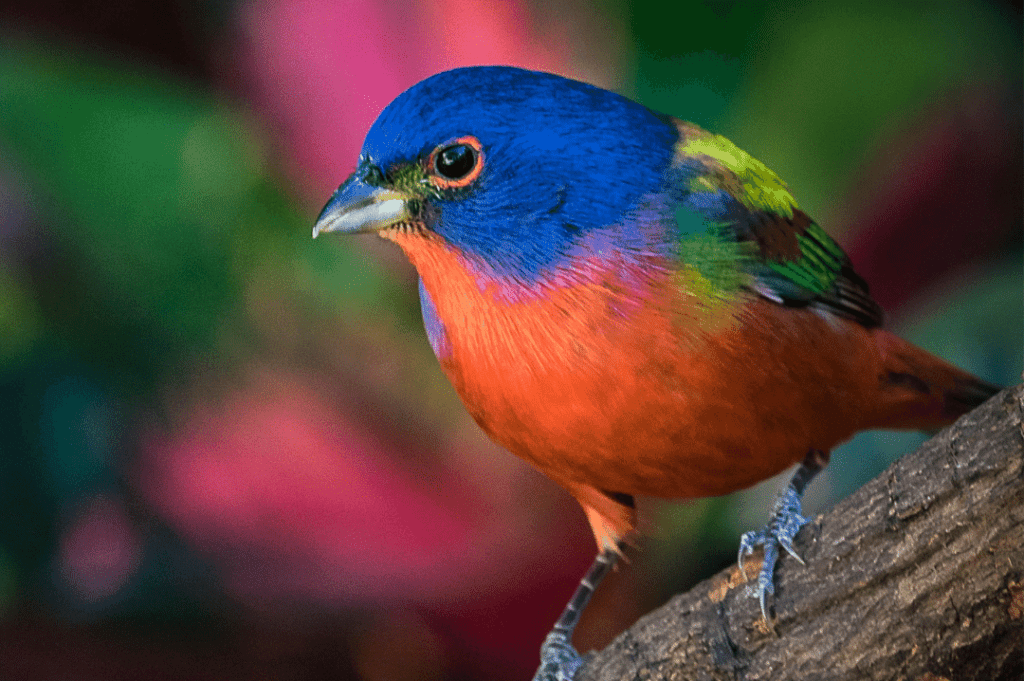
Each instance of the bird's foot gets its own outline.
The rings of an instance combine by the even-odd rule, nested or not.
[[[540,653],[541,664],[532,681],[572,681],[583,661],[573,646],[571,640],[573,633],[583,611],[597,586],[620,558],[621,543],[616,548],[606,549],[599,553],[583,578],[563,612],[542,645]]]
[[[572,681],[577,671],[582,664],[582,659],[571,643],[565,632],[555,629],[549,633],[542,645],[540,653],[541,664],[532,681]]]
[[[800,563],[805,564],[794,548],[792,542],[801,527],[810,521],[801,514],[801,494],[791,486],[776,501],[772,520],[763,529],[744,533],[741,539],[738,555],[738,564],[742,572],[745,557],[751,554],[756,546],[764,546],[764,560],[758,576],[755,592],[758,598],[763,618],[767,622],[766,594],[774,596],[774,572],[779,553],[780,546]]]

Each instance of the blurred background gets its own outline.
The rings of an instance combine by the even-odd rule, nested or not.
[[[363,135],[379,111],[401,91],[436,71],[462,65],[500,63],[553,71],[602,85],[724,134],[785,177],[804,208],[843,243],[899,333],[994,382],[1019,383],[1022,369],[1022,21],[1019,3],[977,0],[904,3],[375,0],[7,0],[0,8],[0,680],[265,679],[453,680],[530,678],[540,642],[592,558],[593,544],[583,514],[563,491],[488,441],[467,416],[435,363],[421,327],[414,274],[397,249],[371,237],[310,240],[312,221],[332,191],[353,169]],[[600,591],[576,638],[581,649],[604,645],[637,617],[734,560],[739,534],[764,524],[778,480],[730,497],[648,509],[650,536]],[[918,434],[868,433],[843,447],[809,494],[809,511],[827,508],[924,439]]]

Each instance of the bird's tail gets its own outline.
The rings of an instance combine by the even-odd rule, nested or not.
[[[884,428],[934,430],[949,424],[1000,391],[1001,387],[978,378],[888,332],[879,330],[876,334],[886,374],[881,376],[884,411],[879,416]]]

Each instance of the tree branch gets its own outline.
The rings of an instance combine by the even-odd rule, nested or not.
[[[762,623],[756,600],[744,592],[760,566],[752,560],[745,580],[736,567],[727,569],[644,617],[603,650],[589,655],[577,681],[648,679],[783,680],[850,680],[883,679],[981,681],[1024,679],[1024,431],[1022,427],[1024,385],[1001,393],[891,466],[887,471],[802,529],[795,544],[808,566],[783,557],[777,569],[774,632]]]

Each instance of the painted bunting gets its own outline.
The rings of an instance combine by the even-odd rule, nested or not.
[[[580,663],[570,636],[592,590],[619,556],[622,541],[636,526],[634,497],[691,498],[728,494],[801,463],[766,528],[743,536],[739,559],[761,544],[766,553],[757,584],[763,615],[779,548],[788,549],[803,522],[799,501],[807,483],[827,462],[829,450],[864,428],[937,429],[989,398],[998,389],[881,329],[882,312],[839,245],[800,208],[779,176],[726,139],[602,89],[558,76],[506,67],[469,67],[437,74],[408,89],[384,109],[366,136],[356,170],[333,194],[312,232],[374,233],[399,245],[419,272],[422,315],[430,345],[469,412],[493,440],[543,471],[580,502],[596,538],[599,555],[543,646],[537,679],[571,679]]]

